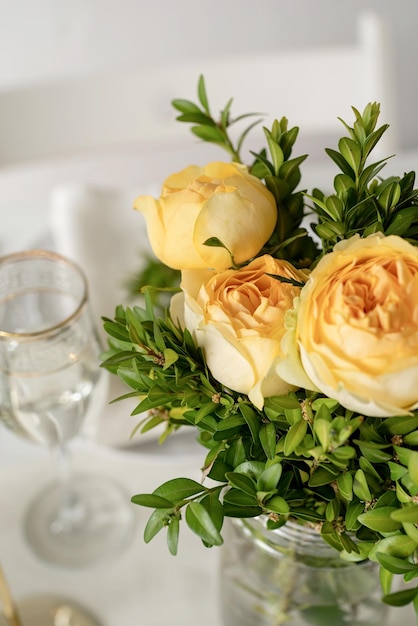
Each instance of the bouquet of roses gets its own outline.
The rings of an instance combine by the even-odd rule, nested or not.
[[[414,190],[415,172],[383,178],[380,173],[387,160],[369,163],[370,154],[388,126],[377,126],[380,106],[370,102],[362,113],[353,107],[354,125],[343,122],[346,134],[338,141],[338,150],[325,150],[339,170],[334,179],[334,193],[327,196],[319,190],[299,190],[300,167],[306,156],[291,156],[298,132],[284,117],[263,130],[267,147],[252,153],[250,164],[241,161],[242,146],[255,121],[233,140],[231,127],[248,115],[231,118],[231,99],[215,120],[210,110],[203,77],[199,78],[198,105],[186,100],[172,101],[181,121],[191,123],[194,134],[227,150],[232,161],[189,167],[166,178],[159,200],[146,195],[135,200],[135,208],[145,216],[151,246],[162,266],[181,271],[181,283],[164,312],[155,303],[153,285],[144,287],[145,307],[118,307],[114,319],[103,322],[110,339],[104,366],[120,377],[130,390],[125,396],[139,398],[134,414],[147,414],[138,427],[143,431],[165,423],[165,436],[181,427],[193,427],[205,451],[202,484],[188,478],[173,478],[150,494],[133,495],[133,502],[154,509],[145,530],[146,542],[166,527],[169,550],[176,554],[181,517],[207,546],[221,545],[223,518],[266,515],[268,528],[277,528],[289,519],[317,525],[324,539],[350,561],[369,559],[379,562],[385,602],[393,605],[418,600],[418,586],[390,594],[393,574],[402,574],[407,582],[418,576],[418,203],[418,190]],[[304,226],[308,212],[314,217],[308,231]]]

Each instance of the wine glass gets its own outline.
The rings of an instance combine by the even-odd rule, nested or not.
[[[44,561],[70,567],[84,566],[102,559],[126,546],[132,536],[134,527],[133,509],[126,494],[109,477],[72,473],[66,443],[78,434],[86,420],[93,420],[103,408],[107,394],[107,373],[100,366],[101,345],[89,306],[86,279],[79,267],[61,255],[43,250],[32,250],[0,257],[0,419],[17,434],[56,451],[60,478],[47,485],[43,491],[35,496],[26,513],[24,524],[27,540],[37,555]]]

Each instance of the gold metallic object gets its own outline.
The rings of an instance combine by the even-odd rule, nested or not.
[[[0,597],[2,605],[4,617],[8,626],[23,626],[21,621],[12,595],[7,580],[3,571],[0,566]]]

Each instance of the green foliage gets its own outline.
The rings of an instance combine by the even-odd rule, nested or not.
[[[120,378],[130,390],[124,397],[138,398],[133,415],[145,414],[137,428],[143,432],[164,424],[164,438],[180,427],[194,429],[205,453],[202,463],[202,475],[209,478],[210,487],[184,477],[171,480],[148,494],[133,495],[132,502],[153,509],[145,530],[145,542],[166,528],[169,551],[175,555],[177,551],[181,519],[208,546],[221,545],[223,518],[266,515],[268,528],[278,528],[289,518],[320,527],[323,539],[341,553],[342,558],[351,561],[372,560],[380,564],[384,602],[395,606],[411,602],[418,608],[418,587],[391,594],[392,576],[401,575],[407,583],[418,577],[418,413],[384,419],[366,417],[347,410],[328,397],[302,389],[280,396],[267,398],[261,412],[245,396],[226,387],[212,377],[190,333],[176,325],[167,312],[163,312],[152,285],[172,288],[178,285],[179,274],[166,275],[160,266],[149,267],[149,275],[139,279],[145,298],[144,307],[118,307],[114,319],[105,319],[104,327],[110,339],[103,366]],[[414,189],[415,172],[384,178],[379,177],[388,159],[368,163],[371,152],[387,129],[387,125],[378,126],[379,104],[370,102],[361,113],[353,107],[355,119],[352,127],[341,120],[347,133],[338,143],[338,149],[325,150],[340,171],[334,178],[334,193],[327,197],[317,188],[309,195],[297,189],[301,179],[300,167],[307,156],[291,157],[299,128],[289,128],[286,117],[274,121],[270,129],[263,129],[266,148],[251,153],[250,171],[264,182],[276,199],[279,217],[273,234],[261,252],[291,261],[296,266],[313,267],[321,254],[326,254],[339,241],[355,234],[366,236],[376,232],[398,235],[416,245],[418,236],[418,190]],[[232,99],[228,100],[218,119],[212,117],[203,76],[198,83],[198,105],[186,100],[173,100],[179,121],[191,123],[194,134],[225,149],[233,160],[240,163],[243,143],[259,119],[247,126],[234,143],[229,127],[256,114],[231,117]],[[314,228],[323,248],[319,251],[301,224],[308,200],[319,221]],[[214,237],[206,245],[224,245]]]
[[[147,256],[142,260],[143,266],[140,271],[133,272],[132,276],[126,281],[126,289],[129,297],[134,298],[143,293],[145,289],[148,289],[154,303],[163,308],[166,306],[173,291],[178,288],[180,281],[180,271],[168,267],[152,256]]]
[[[176,119],[182,122],[192,123],[192,132],[201,139],[207,142],[217,144],[228,152],[232,160],[241,164],[241,157],[240,155],[243,143],[248,134],[252,128],[260,123],[261,119],[257,119],[244,129],[235,142],[231,138],[229,130],[231,126],[236,124],[251,117],[259,117],[260,114],[254,113],[250,113],[231,118],[231,106],[234,100],[230,98],[220,113],[219,120],[216,120],[211,113],[207,96],[204,77],[200,75],[198,83],[198,88],[197,92],[199,104],[183,99],[176,99],[172,101],[172,105],[180,114]]]
[[[181,519],[209,546],[222,544],[222,525],[225,516],[245,518],[263,514],[268,517],[270,527],[280,526],[289,517],[321,526],[323,538],[349,560],[370,558],[379,562],[385,572],[403,575],[407,581],[418,575],[418,566],[415,561],[418,547],[418,485],[416,475],[417,444],[409,445],[405,441],[417,430],[417,415],[381,420],[355,414],[320,394],[303,390],[267,399],[263,411],[256,409],[245,395],[234,392],[213,379],[207,369],[202,354],[186,331],[181,331],[167,313],[163,319],[158,319],[149,298],[146,307],[118,308],[115,320],[105,319],[104,326],[110,338],[109,347],[103,366],[119,376],[139,400],[134,414],[150,411],[141,426],[142,431],[164,423],[168,434],[181,426],[195,428],[207,456],[202,460],[203,474],[211,479],[209,487],[188,478],[172,479],[149,494],[137,494],[131,499],[136,504],[154,509],[145,530],[145,540],[149,541],[165,527],[170,552],[176,554]],[[395,604],[415,595],[391,595],[388,590],[384,601]]]
[[[369,103],[361,114],[356,108],[352,107],[355,117],[353,127],[341,120],[348,133],[348,137],[342,137],[338,143],[338,150],[326,149],[328,155],[341,171],[334,177],[334,187],[335,193],[327,197],[319,189],[314,189],[310,198],[313,203],[313,210],[318,218],[318,224],[313,228],[321,240],[323,254],[328,253],[339,240],[348,238],[355,234],[366,236],[379,231],[387,235],[398,235],[416,245],[418,232],[418,190],[414,189],[415,179],[415,172],[404,173],[403,176],[391,176],[385,179],[378,177],[387,162],[387,158],[373,163],[368,163],[371,152],[388,128],[387,124],[377,127],[380,110],[379,103]]]

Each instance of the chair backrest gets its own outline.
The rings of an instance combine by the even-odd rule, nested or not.
[[[384,26],[375,14],[365,13],[360,16],[356,41],[346,46],[270,52],[248,56],[222,57],[207,59],[194,59],[180,64],[69,79],[63,81],[0,92],[0,166],[28,161],[126,145],[183,141],[186,134],[184,125],[174,122],[175,114],[169,102],[175,97],[195,100],[198,75],[204,74],[213,111],[217,113],[230,97],[234,97],[232,112],[238,114],[251,111],[266,113],[265,124],[274,118],[288,117],[290,125],[299,126],[305,135],[340,135],[342,128],[337,116],[352,121],[351,104],[361,109],[371,100],[382,103],[382,122],[389,122],[392,127],[382,146],[386,150],[393,150],[397,145],[395,89],[390,89],[393,80]]]

